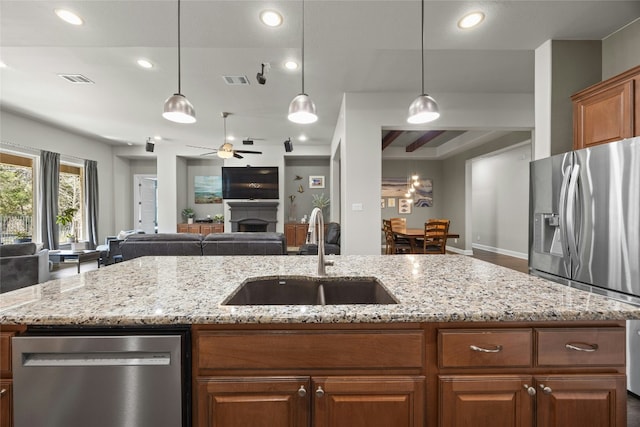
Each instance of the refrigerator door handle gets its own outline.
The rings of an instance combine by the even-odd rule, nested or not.
[[[561,242],[562,253],[565,260],[569,257],[569,254],[567,244],[568,240],[567,233],[567,194],[571,172],[571,166],[567,166],[564,170],[559,199],[559,223]]]
[[[578,250],[575,229],[575,203],[577,195],[577,184],[579,177],[580,165],[575,164],[572,169],[569,182],[567,199],[566,204],[566,215],[567,231],[570,257],[576,267],[579,263]]]

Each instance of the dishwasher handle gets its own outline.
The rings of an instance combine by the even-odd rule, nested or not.
[[[25,367],[49,367],[72,366],[167,366],[171,364],[171,356],[170,352],[134,352],[125,351],[121,352],[80,352],[58,353],[54,352],[50,353],[46,352],[38,353],[22,353],[22,365]]]

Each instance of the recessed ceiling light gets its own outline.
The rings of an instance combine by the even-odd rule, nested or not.
[[[297,62],[292,60],[289,60],[285,62],[284,66],[289,70],[295,70],[298,68],[298,64]]]
[[[303,134],[304,135],[300,135],[298,138],[299,141],[303,142],[308,140],[308,137],[307,136]]]
[[[458,27],[462,29],[469,29],[474,27],[480,24],[484,20],[485,16],[483,12],[473,12],[466,15],[458,21]]]
[[[59,18],[70,24],[79,26],[83,24],[83,21],[81,17],[70,11],[65,9],[54,9],[55,12]]]
[[[162,140],[162,137],[158,135],[157,135],[153,137],[154,139],[154,140],[158,141]]]
[[[149,61],[143,58],[137,60],[137,64],[141,67],[147,69],[153,68],[153,64]]]
[[[283,21],[282,15],[276,11],[270,10],[265,10],[260,13],[260,18],[263,23],[268,26],[272,27],[276,27],[281,25]]]

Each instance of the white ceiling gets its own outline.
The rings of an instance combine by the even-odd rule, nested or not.
[[[198,122],[192,125],[175,124],[160,117],[165,99],[177,90],[177,0],[108,0],[60,1],[0,0],[0,59],[8,66],[1,70],[0,99],[3,107],[120,145],[128,143],[143,144],[148,136],[161,135],[170,143],[216,147],[223,142],[222,110],[234,113],[227,120],[228,133],[237,137],[236,148],[241,148],[240,138],[262,138],[250,150],[306,134],[309,144],[330,144],[343,92],[407,92],[407,106],[420,91],[420,1],[312,0],[305,1],[305,89],[317,106],[319,121],[311,125],[297,125],[286,121],[288,104],[301,88],[301,73],[284,70],[283,63],[288,58],[301,59],[301,1],[182,0],[182,92],[195,106]],[[601,40],[640,16],[640,1],[425,1],[426,92],[431,93],[445,92],[534,92],[534,50],[548,39],[572,39]],[[465,12],[483,10],[487,20],[478,28],[461,32],[455,24]],[[279,10],[284,17],[283,26],[271,29],[259,23],[258,14],[266,8]],[[77,28],[63,22],[52,12],[55,7],[65,7],[81,15],[86,24]],[[56,76],[62,73],[80,73],[94,81],[95,85],[73,85]],[[247,75],[250,86],[227,86],[222,75]],[[266,85],[258,85],[255,77],[263,61],[271,63]],[[156,64],[152,70],[144,70],[135,63],[142,56]]]

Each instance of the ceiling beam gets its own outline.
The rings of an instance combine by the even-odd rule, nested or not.
[[[440,130],[434,130],[432,131],[428,131],[416,140],[410,144],[406,146],[406,152],[412,152],[416,150],[446,131]]]
[[[403,131],[396,130],[392,130],[383,137],[382,142],[382,150],[383,150],[388,147],[391,143],[403,133]]]

